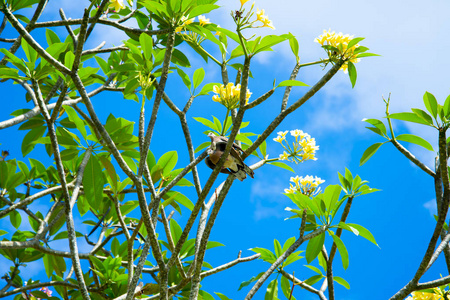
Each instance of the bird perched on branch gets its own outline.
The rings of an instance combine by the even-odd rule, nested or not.
[[[233,143],[231,150],[220,172],[227,174],[232,174],[238,179],[242,181],[247,177],[247,173],[251,178],[254,178],[254,173],[252,169],[244,163],[241,156],[242,148],[235,143]],[[211,145],[207,152],[209,156],[204,160],[209,168],[214,169],[224,152],[228,142],[228,138],[221,136],[217,136],[212,132],[207,135],[211,138]]]

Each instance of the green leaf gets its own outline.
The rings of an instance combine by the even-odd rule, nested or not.
[[[87,137],[87,133],[85,128],[85,124],[83,120],[79,117],[77,111],[76,113],[75,109],[70,106],[66,105],[62,106],[68,115],[70,121],[73,122],[84,138],[85,140]]]
[[[61,41],[58,36],[55,32],[47,28],[45,33],[46,37],[47,44],[50,46],[53,44],[57,43],[61,43]]]
[[[264,51],[272,51],[271,47],[272,47],[284,41],[293,37],[293,35],[291,34],[283,34],[281,35],[268,35],[264,37],[259,41],[257,40],[255,41],[254,54]],[[250,41],[249,44],[251,43]]]
[[[344,270],[345,268],[345,271],[348,267],[349,263],[348,252],[344,244],[340,238],[330,231],[334,242],[335,243],[340,254]]]
[[[324,277],[321,275],[315,275],[311,277],[304,281],[305,283],[309,285],[313,285],[322,279]]]
[[[296,172],[291,168],[293,167],[291,167],[285,163],[281,162],[272,162],[268,163],[268,164],[276,166],[290,171],[294,173]]]
[[[278,87],[295,86],[309,86],[307,84],[297,80],[285,80],[281,82],[276,86]]]
[[[191,85],[192,85],[191,81],[189,77],[184,71],[179,68],[177,68],[177,72],[180,77],[185,85],[189,90],[191,89]]]
[[[284,276],[282,276],[281,279],[281,287],[283,294],[286,298],[287,299],[291,300],[295,300],[296,298],[292,295],[291,294],[291,284],[289,280]]]
[[[278,258],[282,253],[282,250],[281,245],[278,240],[274,239],[274,246],[275,254]]]
[[[178,203],[184,206],[190,210],[191,210],[191,212],[194,207],[194,205],[190,199],[184,195],[179,192],[175,191],[170,191],[166,193],[165,197],[163,197],[164,199],[173,197],[174,200]]]
[[[194,89],[196,89],[202,82],[204,78],[205,74],[205,72],[203,68],[199,68],[194,72],[193,77]]]
[[[431,126],[430,125],[430,123],[426,121],[422,118],[417,115],[418,114],[407,112],[403,112],[401,113],[388,114],[390,115],[387,118],[400,120],[417,123],[427,125]]]
[[[65,57],[64,64],[68,69],[72,69],[75,57],[75,56],[72,52],[68,51],[67,53],[66,51]]]
[[[292,36],[289,40],[290,47],[292,52],[296,58],[297,62],[299,59],[299,47],[298,40],[294,37],[296,36]]]
[[[333,280],[343,286],[347,289],[350,289],[350,286],[348,282],[342,278],[337,276],[333,276]]]
[[[28,132],[25,136],[22,141],[22,145],[21,149],[22,151],[22,155],[25,156],[33,150],[36,144],[34,142],[44,135],[45,131],[46,131],[46,127],[42,126],[34,128]]]
[[[113,165],[106,156],[99,156],[99,159],[106,171],[107,178],[106,178],[108,183],[109,183],[114,192],[117,192],[117,185],[118,177],[116,173],[115,169]]]
[[[212,129],[212,130],[216,130],[216,125],[211,121],[207,119],[199,117],[194,117],[195,120]]]
[[[437,101],[435,97],[435,96],[428,92],[425,92],[423,99],[425,106],[435,119],[436,119],[437,115]]]
[[[205,142],[201,144],[195,149],[195,153],[199,152],[199,151],[204,149],[210,146],[211,142]]]
[[[432,146],[429,142],[422,138],[418,136],[410,134],[401,134],[396,137],[397,140],[403,141],[415,144],[421,146],[430,151],[434,151],[433,147]]]
[[[3,66],[1,66],[0,69],[0,78],[7,78],[20,79],[20,77],[18,74],[18,70]]]
[[[10,218],[10,222],[17,230],[20,227],[22,219],[19,212],[15,210],[14,210],[9,213]]]
[[[172,171],[176,164],[178,159],[178,155],[176,151],[170,151],[168,152],[161,156],[162,157],[158,160],[157,165],[161,166],[163,175],[167,175]]]
[[[2,236],[8,233],[8,232],[4,230],[0,230],[0,236]]]
[[[189,13],[189,18],[192,18],[199,15],[208,13],[213,10],[220,7],[218,5],[210,4],[205,4],[201,5],[198,5],[193,8]]]
[[[294,262],[303,258],[304,257],[299,255],[304,251],[298,251],[289,255],[287,259],[282,263],[282,266],[285,267]]]
[[[239,46],[240,44],[240,40],[238,35],[234,32],[227,29],[221,27],[217,27],[216,30],[219,32],[223,33],[227,36],[234,40]]]
[[[174,244],[176,244],[181,236],[183,230],[182,229],[178,223],[173,219],[171,219],[170,222],[170,230]]]
[[[7,56],[9,61],[16,67],[28,76],[30,73],[27,67],[23,61],[17,57],[7,50],[3,48],[0,49],[0,53],[1,52]]]
[[[222,300],[233,300],[229,298],[223,294],[217,292],[213,292]]]
[[[184,53],[179,50],[175,48],[173,51],[171,61],[180,66],[188,68],[191,67],[189,60]]]
[[[278,300],[278,279],[275,279],[270,282],[266,291],[266,292],[264,300]]]
[[[446,99],[443,107],[444,111],[444,116],[447,118],[449,118],[450,110],[450,94]]]
[[[380,146],[384,144],[385,143],[376,143],[372,145],[365,150],[360,160],[360,166],[361,166],[367,162],[371,156],[373,156],[379,148]]]
[[[82,180],[84,189],[84,194],[86,199],[90,205],[94,210],[98,209],[103,201],[103,195],[104,179],[101,166],[96,156],[91,155],[87,164],[84,171],[84,175]]]
[[[360,236],[361,236],[368,240],[377,246],[378,246],[374,237],[371,232],[362,226],[357,224],[354,224],[348,223],[346,224],[358,230]]]
[[[208,93],[212,91],[214,86],[219,85],[220,87],[220,84],[218,83],[209,83],[205,85],[204,85],[200,92],[197,96],[203,95],[207,95]]]
[[[259,253],[261,254],[260,259],[261,259],[267,262],[272,263],[276,261],[277,257],[269,250],[264,248],[257,247],[248,249],[254,252]]]
[[[242,289],[242,288],[247,286],[253,282],[257,281],[265,272],[262,272],[260,273],[256,276],[255,276],[248,280],[241,283],[238,289],[238,291]]]
[[[318,255],[322,249],[325,239],[325,233],[321,233],[321,234],[315,237],[308,242],[306,250],[305,257],[308,263],[311,263]]]
[[[360,37],[356,37],[358,38],[354,38],[348,43],[347,48],[348,49],[352,48],[354,46],[360,42],[361,41],[365,39],[366,38]]]
[[[139,36],[139,41],[144,54],[145,59],[150,61],[152,60],[153,48],[153,40],[151,36],[145,33],[144,33]]]
[[[29,62],[33,63],[33,65],[36,61],[38,56],[38,53],[27,43],[25,39],[22,39],[21,44],[22,47],[24,51]]]
[[[357,55],[357,58],[367,57],[376,56],[380,56],[382,55],[371,53],[361,53]]]
[[[217,119],[214,115],[213,118],[215,126],[216,131],[220,133],[222,132],[222,125],[219,119]],[[238,138],[235,139],[239,140]]]
[[[323,275],[320,269],[314,266],[310,265],[306,265],[304,266],[310,269],[318,274]]]
[[[433,124],[433,120],[431,116],[427,113],[424,111],[420,109],[414,108],[410,109],[418,116],[424,120],[424,121],[429,122],[427,123],[431,125]]]
[[[380,130],[385,136],[387,132],[384,123],[379,120],[375,119],[366,119],[366,118],[362,120],[362,121],[366,122],[374,126]]]
[[[351,61],[349,61],[347,62],[348,66],[348,72],[349,76],[352,86],[352,88],[354,88],[356,81],[357,77],[357,73],[356,69],[354,65]]]

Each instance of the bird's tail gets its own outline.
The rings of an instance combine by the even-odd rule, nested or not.
[[[241,181],[244,181],[242,180],[246,179],[247,175],[246,174],[242,169],[238,170],[237,172],[233,173],[236,178]]]

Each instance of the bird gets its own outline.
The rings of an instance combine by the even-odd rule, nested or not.
[[[247,174],[252,178],[254,178],[254,173],[252,169],[244,163],[241,156],[242,148],[233,142],[233,144],[229,154],[220,172],[227,174],[232,174],[238,179],[242,181],[247,178]],[[204,160],[209,168],[214,169],[224,152],[228,142],[228,138],[221,136],[217,136],[212,132],[207,135],[211,138],[211,145],[207,152],[209,156]]]

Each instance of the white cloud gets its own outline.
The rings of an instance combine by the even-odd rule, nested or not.
[[[437,208],[436,199],[433,199],[428,201],[423,204],[423,207],[429,211],[431,217],[437,214]]]
[[[255,203],[254,219],[257,221],[264,219],[273,217],[276,218],[285,218],[286,216],[284,209],[289,204],[290,200],[282,194],[284,189],[288,187],[288,181],[284,182],[274,174],[273,166],[272,168],[271,172],[272,176],[264,176],[259,173],[258,179],[255,180],[251,187],[250,200],[251,202]],[[264,172],[264,169],[259,169],[258,172]]]

